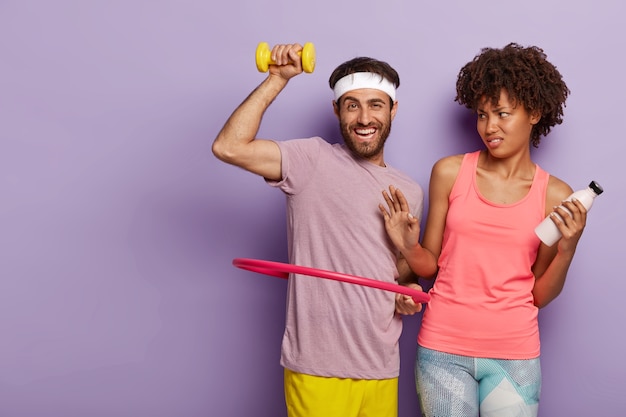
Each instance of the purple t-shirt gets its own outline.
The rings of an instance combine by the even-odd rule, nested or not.
[[[419,184],[403,173],[391,167],[382,167],[361,159],[356,159],[343,144],[332,145],[318,137],[277,142],[282,154],[282,181],[268,183],[283,190],[287,199],[287,220],[289,260],[293,264],[329,270],[391,282],[397,278],[395,249],[386,234],[383,218],[378,208],[379,203],[386,204],[381,192],[393,184],[407,196],[412,214],[421,219],[423,207],[423,191]],[[395,315],[394,293],[377,289],[346,283],[300,275],[292,275],[288,282],[286,326],[282,342],[281,365],[296,372],[321,376],[361,379],[380,379],[393,378],[399,376],[399,354],[398,341],[402,327],[401,318]]]

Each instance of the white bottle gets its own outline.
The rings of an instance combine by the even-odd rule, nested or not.
[[[535,232],[542,242],[548,246],[551,246],[561,238],[561,233],[549,215],[535,228]],[[587,210],[589,210],[593,204],[595,198],[603,192],[603,188],[596,182],[592,181],[587,188],[572,193],[565,201],[570,201],[575,198],[580,201]],[[561,206],[563,208],[567,211],[568,210]]]

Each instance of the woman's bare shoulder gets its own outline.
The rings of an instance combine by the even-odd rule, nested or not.
[[[547,192],[546,199],[547,197],[547,207],[558,205],[570,195],[572,194],[573,190],[568,184],[559,178],[552,175],[550,175],[548,183]]]
[[[434,163],[432,171],[434,175],[435,174],[446,177],[451,176],[456,177],[462,163],[464,155],[462,154],[457,154],[443,157]]]

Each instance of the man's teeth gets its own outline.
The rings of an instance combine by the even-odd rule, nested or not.
[[[370,128],[366,129],[356,129],[356,133],[360,135],[369,135],[375,133],[376,130],[373,128]]]

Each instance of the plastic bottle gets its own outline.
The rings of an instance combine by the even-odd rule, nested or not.
[[[535,229],[535,233],[546,246],[551,246],[561,238],[561,233],[555,224],[551,219],[549,214]],[[588,211],[591,207],[596,197],[600,195],[603,191],[603,189],[597,182],[592,181],[587,188],[576,191],[564,200],[566,201],[570,201],[575,198],[580,201]]]

